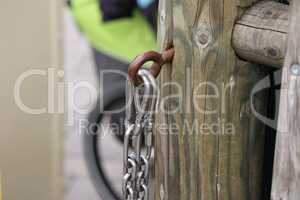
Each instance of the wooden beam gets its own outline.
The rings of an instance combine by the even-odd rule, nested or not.
[[[169,141],[172,136],[167,131],[167,134],[161,134],[161,132],[155,136],[155,171],[155,200],[159,200],[170,199],[169,194],[173,189],[169,187],[171,185],[168,171],[169,167],[169,159],[171,158],[169,155]],[[173,44],[173,19],[172,0],[159,0],[158,27],[158,42],[162,51],[164,50]],[[170,64],[166,64],[161,71],[160,77],[161,85],[162,85],[171,81],[172,68]],[[162,114],[158,114],[156,118],[156,124],[169,124],[169,118]],[[162,87],[160,94],[162,100],[170,95],[170,87]],[[167,107],[166,110],[170,110]]]
[[[159,24],[168,28],[160,27],[159,37],[166,45],[172,36],[176,53],[171,67],[164,67],[161,76],[161,83],[162,99],[158,116],[156,140],[156,173],[157,177],[155,181],[156,189],[156,199],[165,200],[218,200],[222,199],[251,200],[260,199],[262,188],[262,173],[264,138],[265,125],[258,121],[251,111],[250,94],[254,85],[268,73],[257,65],[241,61],[236,55],[232,47],[232,33],[235,22],[239,14],[239,5],[248,5],[254,1],[246,0],[233,1],[221,0],[160,0],[160,20],[165,21]],[[267,97],[263,93],[254,97],[255,107],[259,113],[265,113]]]
[[[283,4],[273,1],[261,1],[245,11],[241,18],[236,22],[233,33],[232,43],[237,55],[241,58],[248,61],[275,67],[282,67],[286,51],[287,36],[288,28],[288,5]]]
[[[290,14],[290,21],[287,51],[282,76],[282,84],[280,100],[280,104],[278,124],[276,149],[275,152],[275,159],[273,180],[272,193],[272,200],[298,200],[300,196],[300,122],[300,113],[299,109],[300,103],[300,36],[300,1],[296,0],[291,1]]]

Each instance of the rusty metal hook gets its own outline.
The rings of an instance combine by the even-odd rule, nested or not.
[[[143,82],[141,78],[139,77],[138,72],[139,70],[146,62],[153,61],[153,63],[150,69],[151,74],[155,77],[157,77],[161,70],[161,67],[165,64],[172,61],[175,53],[174,48],[170,48],[161,53],[160,53],[153,51],[146,52],[137,56],[129,66],[128,73],[130,79],[135,86],[139,85]]]

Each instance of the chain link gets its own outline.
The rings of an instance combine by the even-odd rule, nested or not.
[[[127,84],[126,101],[127,99],[126,119],[125,124],[126,130],[124,142],[123,169],[123,200],[149,200],[150,166],[153,148],[153,133],[155,120],[154,116],[158,105],[159,92],[155,78],[160,72],[161,68],[164,64],[172,61],[175,53],[174,48],[172,47],[160,53],[152,51],[143,53],[136,57],[130,65],[128,71],[129,78]],[[148,61],[153,61],[152,65],[148,71],[140,68]]]
[[[122,187],[124,200],[149,200],[150,166],[153,148],[153,144],[152,140],[153,134],[154,117],[157,106],[157,99],[159,94],[155,78],[149,71],[142,69],[137,72],[144,84],[138,86],[134,85],[129,79],[127,82],[127,108],[125,125],[126,129],[124,141],[123,170],[123,183]]]

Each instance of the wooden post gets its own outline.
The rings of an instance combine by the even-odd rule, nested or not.
[[[251,6],[254,1],[250,0],[239,0],[235,1],[217,0],[160,0],[160,25],[159,40],[163,49],[173,41],[176,53],[172,66],[164,66],[161,77],[161,94],[160,110],[158,117],[156,140],[156,199],[168,200],[260,200],[262,188],[262,173],[264,134],[265,126],[255,118],[251,111],[250,98],[251,90],[256,83],[266,75],[266,71],[258,66],[238,59],[232,47],[232,32],[236,21],[243,8]],[[254,97],[255,109],[264,115],[267,97],[262,93]]]
[[[155,161],[155,200],[164,199],[170,199],[169,196],[169,188],[170,182],[168,174],[169,164],[169,157],[170,159],[169,150],[169,141],[171,136],[167,134],[162,134],[158,129],[155,139]],[[173,17],[172,0],[160,0],[159,3],[158,26],[158,42],[160,45],[160,49],[163,50],[167,48],[173,44]],[[170,64],[166,64],[163,68],[160,75],[161,85],[165,83],[171,82],[172,67]],[[157,119],[156,124],[168,124],[169,119],[166,115],[157,115]],[[171,94],[170,87],[161,87],[161,99],[167,97]],[[166,110],[170,110],[169,105],[163,105]],[[161,105],[158,109],[161,110]]]
[[[293,0],[290,7],[290,22],[287,51],[282,77],[282,85],[280,101],[279,117],[277,135],[273,181],[272,192],[272,200],[298,200],[300,197],[300,114],[299,110],[300,100],[300,25],[300,1],[296,0]]]
[[[238,56],[250,62],[281,68],[283,65],[284,58],[286,53],[286,49],[288,28],[288,5],[272,1],[261,1],[245,11],[240,19],[236,22],[233,33],[232,43]]]

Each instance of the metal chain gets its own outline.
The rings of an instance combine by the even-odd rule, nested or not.
[[[154,115],[157,107],[158,89],[154,76],[148,71],[143,69],[138,71],[138,74],[143,81],[143,85],[135,86],[129,79],[127,86],[127,107],[125,126],[126,126],[126,130],[124,142],[123,169],[123,183],[122,187],[124,200],[149,200],[150,167],[150,163],[153,147],[152,139],[153,133]]]
[[[128,72],[129,78],[127,82],[126,103],[127,101],[126,118],[125,124],[126,130],[124,142],[123,169],[123,183],[122,187],[124,200],[149,200],[150,168],[150,164],[153,148],[153,142],[152,140],[154,127],[154,117],[158,102],[159,92],[155,78],[159,74],[161,69],[164,64],[172,61],[175,53],[174,49],[172,47],[160,53],[153,51],[146,52],[136,57],[129,67]],[[140,68],[148,61],[153,61],[152,65],[148,71]]]

